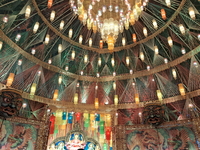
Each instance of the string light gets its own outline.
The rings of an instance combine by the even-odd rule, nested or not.
[[[27,20],[30,16],[31,11],[31,7],[29,5],[26,7],[25,13],[25,17]]]
[[[63,19],[60,23],[59,29],[62,30],[63,30],[64,26],[65,21],[64,23]]]
[[[33,33],[35,34],[38,30],[39,26],[39,22],[36,22],[33,28]]]
[[[53,10],[50,15],[50,21],[53,22],[55,18],[55,11]]]

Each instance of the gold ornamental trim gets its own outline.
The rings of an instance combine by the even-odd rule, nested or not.
[[[99,48],[90,47],[85,45],[79,44],[79,43],[72,40],[64,35],[51,25],[51,24],[42,13],[38,7],[37,2],[34,0],[32,0],[32,2],[38,14],[46,25],[58,36],[59,36],[66,41],[75,46],[79,47],[83,49],[92,51],[103,54],[104,53],[110,53],[111,51],[109,50],[106,48],[99,50]],[[139,44],[141,44],[148,41],[149,40],[153,38],[165,30],[177,16],[181,10],[184,5],[186,1],[187,0],[182,0],[182,1],[179,6],[174,13],[170,19],[165,23],[166,24],[157,30],[157,31],[143,39],[139,41],[132,44],[127,45],[125,46],[115,47],[113,51],[112,49],[112,52],[114,52],[120,51],[125,49],[129,49]]]

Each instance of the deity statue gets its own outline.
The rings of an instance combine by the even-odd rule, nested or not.
[[[81,139],[81,135],[79,133],[75,133],[74,135],[74,139],[73,139],[68,142],[67,143],[66,145],[67,149],[72,150],[77,150],[82,148],[83,150],[85,146],[85,142]]]

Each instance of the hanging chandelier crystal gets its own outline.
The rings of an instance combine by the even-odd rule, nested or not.
[[[122,33],[124,31],[124,27],[127,31],[129,28],[129,24],[134,25],[143,10],[143,7],[147,5],[148,1],[149,0],[96,0],[70,0],[71,8],[73,9],[74,13],[78,15],[80,20],[82,21],[83,25],[87,25],[88,30],[92,29],[95,34],[98,30],[101,34],[101,36],[102,40],[107,42],[109,51],[114,49],[114,44],[120,32]]]

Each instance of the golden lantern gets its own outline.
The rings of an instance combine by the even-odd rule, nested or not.
[[[95,34],[97,31],[97,26],[96,22],[97,21],[93,22],[92,29]]]
[[[140,58],[143,62],[144,60],[144,53],[142,52],[140,52]]]
[[[69,31],[69,38],[72,38],[73,32],[73,30],[71,28]]]
[[[64,26],[64,22],[63,19],[60,23],[59,29],[62,30],[63,30]]]
[[[132,38],[134,43],[137,42],[137,38],[135,32],[133,35],[132,33]]]
[[[118,95],[114,95],[114,105],[116,105],[117,107],[118,103]]]
[[[53,10],[50,15],[50,20],[51,22],[54,21],[55,17],[55,11]]]
[[[179,28],[180,32],[184,35],[185,35],[185,29],[183,25],[181,24],[180,23]]]
[[[103,47],[103,40],[100,40],[99,45],[100,49],[104,48]]]
[[[171,48],[173,46],[173,42],[171,37],[170,36],[166,39],[168,39],[168,43]]]
[[[115,63],[114,57],[112,57],[111,60],[112,67],[114,67]]]
[[[93,46],[92,45],[92,38],[89,38],[89,47]]]
[[[58,80],[58,84],[61,84],[62,82],[62,76],[59,76]]]
[[[135,93],[135,102],[138,106],[139,102],[139,94],[137,93]]]
[[[101,57],[99,57],[98,60],[98,65],[101,66],[102,60],[101,62]]]
[[[159,101],[162,101],[162,94],[160,90],[155,91],[157,92],[157,96]]]
[[[122,39],[122,45],[125,46],[126,45],[126,41],[124,36]]]
[[[54,0],[48,0],[47,8],[48,7],[50,9],[52,7],[53,1]]]
[[[130,14],[130,18],[129,23],[130,21],[131,25],[134,25],[135,24],[135,20],[134,13],[132,11]]]
[[[108,43],[108,48],[109,50],[113,50],[114,48],[114,38],[112,36],[108,36],[107,45]]]
[[[183,84],[181,83],[179,84],[178,85],[180,94],[183,96],[185,95],[185,89]]]
[[[48,44],[50,39],[50,35],[48,33],[45,38],[44,44],[45,42],[46,46]]]
[[[99,102],[98,98],[95,98],[95,109],[98,109],[99,107]]]
[[[30,94],[30,95],[34,95],[36,90],[37,84],[35,83],[33,83],[31,87]]]
[[[114,80],[113,85],[113,89],[116,90],[116,82]]]
[[[146,27],[143,27],[143,33],[146,38],[148,36],[148,32]]]
[[[189,7],[189,9],[188,9],[190,17],[194,20],[196,19],[195,14],[193,7]]]
[[[154,29],[156,29],[157,31],[158,27],[157,22],[154,18],[152,21],[152,23],[154,27]]]
[[[3,46],[3,42],[1,40],[0,42],[0,50],[1,50]]]
[[[30,16],[31,11],[31,7],[29,5],[26,7],[25,13],[25,17],[27,20]]]
[[[177,74],[175,69],[172,69],[172,74],[175,80],[176,78],[177,80]]]
[[[33,28],[33,33],[35,34],[37,31],[39,27],[39,22],[36,22]]]
[[[92,20],[91,19],[87,19],[87,27],[89,31],[92,27]]]
[[[75,93],[74,96],[74,103],[75,105],[78,104],[78,93]]]
[[[53,100],[56,101],[58,97],[58,94],[59,92],[57,88],[54,92],[53,96]]]
[[[6,87],[7,86],[11,86],[14,80],[15,74],[14,73],[10,73],[7,79]]]
[[[165,0],[166,5],[169,7],[171,6],[171,1],[169,0]]]
[[[75,52],[76,51],[72,50],[71,59],[74,60],[75,58]]]
[[[84,57],[84,63],[87,63],[88,61],[88,57],[87,53]]]
[[[82,44],[83,38],[83,36],[81,34],[79,37],[79,43]]]
[[[154,46],[154,51],[157,56],[159,53],[158,47],[156,46]]]
[[[161,9],[161,16],[163,20],[166,20],[167,16],[166,18],[166,13],[165,9]]]
[[[130,61],[129,56],[126,56],[126,63],[128,67],[130,63]]]

